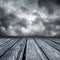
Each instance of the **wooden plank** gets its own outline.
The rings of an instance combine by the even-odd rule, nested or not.
[[[42,39],[45,43],[46,41],[46,43],[59,51],[60,51],[60,45],[57,44],[47,39]]]
[[[33,39],[28,39],[27,43],[26,56],[26,60],[47,60],[47,59],[43,53],[38,46]]]
[[[35,39],[37,43],[43,50],[47,56],[48,56],[49,60],[60,60],[60,52],[55,49],[43,41],[44,40],[39,39]]]
[[[13,44],[14,45],[18,40],[19,39],[13,39],[11,40],[6,43],[2,45],[0,45],[0,58],[4,53],[5,55],[5,52],[11,48]]]
[[[2,59],[1,57],[0,60],[22,60],[22,58],[25,46],[26,40],[27,39],[22,39],[18,41],[7,53],[3,56],[2,55]]]
[[[0,41],[5,40],[7,39],[5,38],[0,38]]]
[[[54,38],[53,39],[49,38],[49,40],[58,44],[60,44],[60,39]]]
[[[9,39],[0,39],[0,45],[1,45],[8,42],[10,40],[11,40],[11,38]]]

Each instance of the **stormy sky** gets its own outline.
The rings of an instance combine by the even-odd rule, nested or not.
[[[41,36],[60,36],[60,1],[58,0],[0,0],[0,36],[36,36],[34,35]]]

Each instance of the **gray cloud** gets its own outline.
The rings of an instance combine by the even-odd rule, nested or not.
[[[32,35],[45,36],[59,36],[60,34],[60,2],[57,0],[2,0],[4,1],[0,0],[0,36],[28,36]]]

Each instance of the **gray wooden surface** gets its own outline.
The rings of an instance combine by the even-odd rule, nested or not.
[[[0,60],[60,60],[60,38],[0,38]]]

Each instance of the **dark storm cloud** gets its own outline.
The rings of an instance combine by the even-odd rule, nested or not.
[[[51,2],[59,6],[60,6],[60,0],[50,0]]]
[[[60,7],[60,1],[56,0],[38,0],[38,6],[41,7],[45,7],[49,14],[52,14],[59,5]]]

